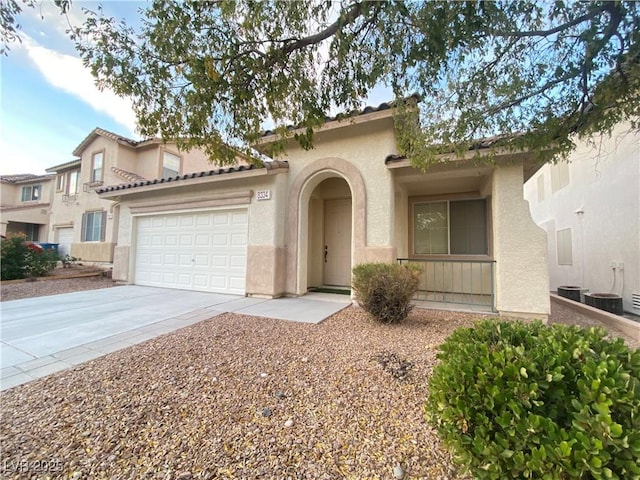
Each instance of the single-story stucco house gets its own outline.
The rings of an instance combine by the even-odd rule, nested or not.
[[[397,156],[392,107],[385,103],[376,108],[369,107],[347,120],[331,119],[315,133],[313,150],[305,150],[292,140],[282,156],[264,164],[264,168],[245,166],[216,169],[166,179],[100,187],[96,190],[101,198],[118,202],[120,213],[113,275],[117,280],[144,285],[268,297],[305,295],[312,287],[350,286],[352,267],[363,262],[416,261],[425,266],[421,288],[425,300],[484,305],[489,311],[546,318],[549,312],[546,235],[533,221],[523,195],[523,182],[537,170],[528,153],[496,153],[491,166],[474,161],[452,157],[423,172],[411,166],[408,160]],[[276,139],[273,135],[265,134],[258,149]]]

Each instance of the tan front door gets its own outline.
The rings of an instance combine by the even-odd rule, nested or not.
[[[349,286],[351,282],[351,198],[345,199],[325,200],[324,245],[324,285]]]

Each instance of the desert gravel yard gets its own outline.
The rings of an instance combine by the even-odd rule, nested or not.
[[[457,327],[471,324],[477,315],[415,310],[403,326],[384,326],[373,323],[359,308],[349,307],[321,324],[313,325],[226,314],[2,393],[2,420],[0,430],[3,475],[7,478],[72,478],[76,479],[303,478],[394,478],[393,469],[399,462],[407,478],[456,478],[449,457],[423,419],[423,406],[427,391],[427,379],[435,363],[436,346]],[[15,472],[18,465],[25,465],[30,472]],[[50,472],[34,471],[44,465]]]
[[[437,347],[457,327],[472,325],[481,315],[416,309],[403,325],[389,326],[375,323],[358,307],[349,307],[318,325],[314,325],[231,314],[225,314],[1,393],[0,452],[0,478],[130,479],[272,479],[367,479],[420,478],[432,480],[466,478],[458,474],[434,433],[425,423],[423,406],[428,390],[428,378],[436,362]],[[564,307],[552,304],[550,322],[589,325],[595,322]],[[25,295],[41,293],[55,284],[72,290],[71,279],[21,284]],[[621,336],[634,348],[639,343],[612,329],[610,334]]]
[[[0,301],[7,301],[35,297],[53,295],[78,291],[99,289],[118,286],[113,280],[104,276],[98,276],[75,278],[67,278],[76,275],[81,275],[92,270],[87,268],[83,269],[76,267],[72,269],[66,269],[58,268],[51,277],[47,277],[33,281],[24,281],[2,282],[0,285]]]

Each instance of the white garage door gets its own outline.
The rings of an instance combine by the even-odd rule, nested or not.
[[[135,274],[135,283],[140,285],[234,294],[245,294],[245,289],[248,216],[246,209],[239,210],[235,209],[184,214],[173,214],[138,217]]]
[[[73,227],[69,228],[60,228],[56,229],[56,236],[55,243],[58,243],[58,252],[61,257],[63,257],[70,254],[70,249],[73,238]]]

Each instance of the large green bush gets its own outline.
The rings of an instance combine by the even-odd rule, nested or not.
[[[1,280],[9,280],[20,279],[28,277],[37,277],[46,275],[55,268],[58,260],[58,255],[53,251],[49,250],[41,251],[29,248],[23,235],[15,235],[2,240],[1,248],[0,271],[0,276]]]
[[[459,462],[467,466],[477,479],[539,478],[544,479],[640,479],[640,349],[630,350],[622,341],[605,339],[605,330],[593,328],[587,330],[560,325],[545,326],[538,321],[532,324],[486,320],[471,328],[457,329],[443,344],[438,355],[439,361],[430,380],[430,394],[426,404],[427,418],[454,452]]]
[[[419,267],[407,265],[380,263],[369,263],[367,264],[360,264],[353,268],[353,280],[352,287],[355,293],[355,298],[363,308],[381,322],[386,323],[395,323],[403,321],[408,315],[412,308],[410,302],[419,285]]]

